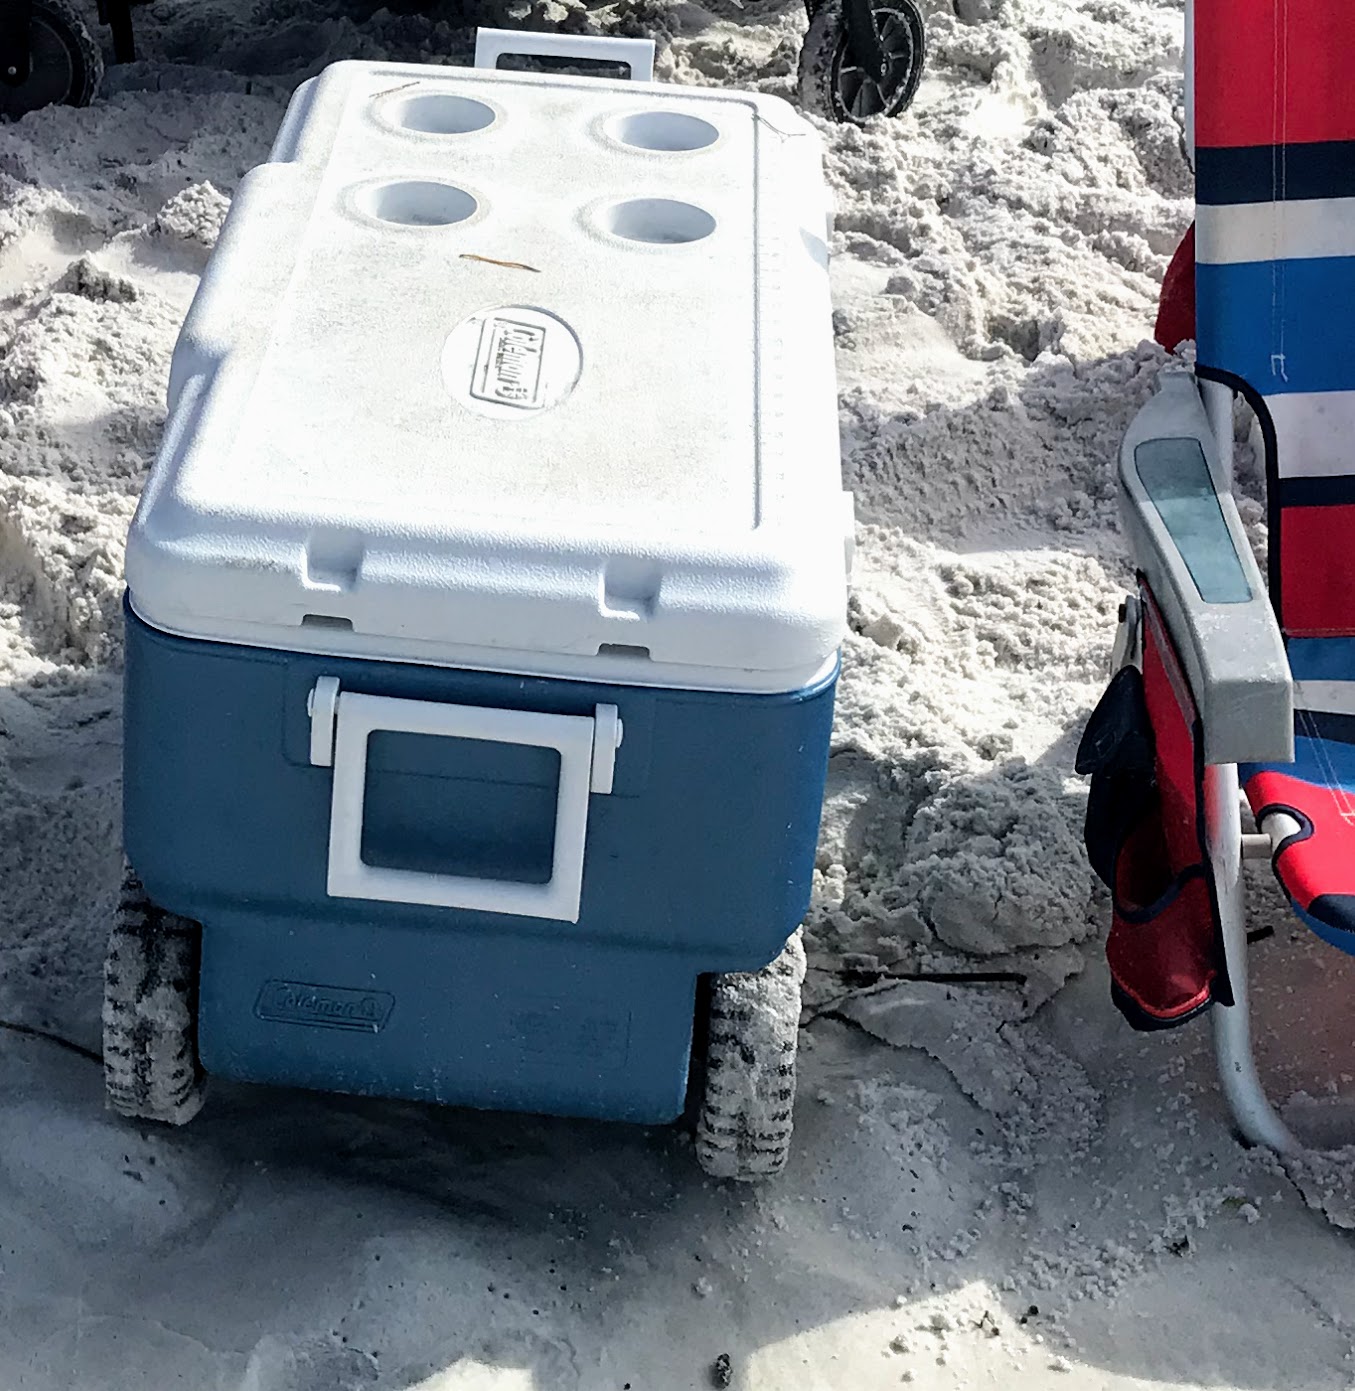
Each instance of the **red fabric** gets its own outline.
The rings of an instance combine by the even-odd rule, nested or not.
[[[1355,83],[1350,75],[1355,46],[1355,4],[1348,0],[1196,0],[1194,23],[1195,79],[1195,139],[1197,146],[1227,148],[1355,139]]]
[[[1271,769],[1255,773],[1246,783],[1246,793],[1254,812],[1268,806],[1292,807],[1311,823],[1312,834],[1289,844],[1275,857],[1274,866],[1285,888],[1298,907],[1306,911],[1318,896],[1355,896],[1355,799],[1345,790],[1308,782]]]
[[[1196,339],[1195,283],[1195,227],[1193,222],[1175,252],[1164,277],[1154,335],[1156,342],[1169,352],[1174,351],[1181,342]]]
[[[1162,832],[1170,868],[1174,876],[1202,860],[1197,817],[1197,796],[1194,739],[1195,710],[1185,680],[1155,605],[1149,599],[1145,606],[1143,667],[1144,695],[1156,745],[1156,773],[1161,799]]]
[[[1154,740],[1156,802],[1123,842],[1116,857],[1112,925],[1105,949],[1122,1011],[1137,1028],[1159,1028],[1180,1023],[1218,997],[1230,1002],[1220,953],[1218,928],[1197,813],[1200,775],[1196,745],[1196,710],[1170,638],[1150,593],[1143,585],[1144,626],[1142,670],[1144,701]]]
[[[1127,839],[1118,856],[1112,925],[1106,946],[1107,961],[1116,984],[1146,1015],[1165,1024],[1191,1014],[1210,1001],[1217,970],[1212,910],[1205,877],[1197,871],[1177,884],[1166,870],[1160,823],[1150,817]]]
[[[1355,580],[1351,579],[1352,551],[1355,546],[1355,504],[1310,507],[1286,505],[1281,513],[1279,547],[1281,621],[1287,635],[1297,637],[1340,636],[1355,634]]]

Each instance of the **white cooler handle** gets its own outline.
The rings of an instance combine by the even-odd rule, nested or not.
[[[631,81],[648,82],[653,80],[654,40],[571,35],[477,28],[474,67],[481,69],[497,69],[499,57],[510,55],[579,59],[622,63],[628,67]]]
[[[615,754],[623,733],[615,706],[598,706],[592,717],[446,704],[341,692],[336,678],[320,678],[308,701],[311,723],[311,763],[333,766],[327,888],[330,896],[447,907],[578,922],[590,792],[610,793]],[[547,884],[531,884],[438,874],[369,865],[361,857],[369,736],[377,730],[552,748],[560,755],[552,874]]]

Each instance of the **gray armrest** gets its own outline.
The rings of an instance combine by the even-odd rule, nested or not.
[[[1205,761],[1210,764],[1293,760],[1292,681],[1282,638],[1219,461],[1206,414],[1191,374],[1165,371],[1158,391],[1137,414],[1124,438],[1120,464],[1121,499],[1125,526],[1136,563],[1145,575],[1178,648],[1203,725]]]

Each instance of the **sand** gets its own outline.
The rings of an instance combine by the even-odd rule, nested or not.
[[[844,469],[859,504],[857,571],[815,885],[796,1157],[782,1179],[753,1192],[703,1182],[680,1135],[223,1086],[184,1131],[126,1125],[104,1112],[95,1060],[102,937],[117,884],[121,540],[159,436],[170,347],[237,181],[266,151],[291,87],[339,56],[467,61],[476,13],[450,8],[408,15],[299,0],[168,0],[137,11],[142,61],[114,70],[94,107],[40,112],[0,133],[0,1017],[74,1043],[0,1030],[0,1387],[337,1391],[348,1387],[675,1391],[707,1385],[719,1356],[749,1391],[862,1391],[895,1386],[1337,1388],[1355,1386],[1355,1204],[1343,1151],[1315,1151],[1291,1171],[1236,1142],[1212,1077],[1207,1026],[1144,1039],[1113,1013],[1100,953],[1106,908],[1079,845],[1085,790],[1071,766],[1080,727],[1104,683],[1116,608],[1128,577],[1110,471],[1120,435],[1166,359],[1148,340],[1161,273],[1190,216],[1190,175],[1182,153],[1180,0],[966,0],[928,4],[932,57],[913,111],[886,126],[826,130],[837,211],[834,278]],[[1327,1147],[1355,1137],[1344,961],[1291,927],[1267,872],[1249,869],[1255,924],[1275,931],[1254,949],[1263,1065],[1278,1098]],[[662,78],[790,94],[803,17],[792,0],[621,0],[600,9],[540,0],[512,11],[537,23],[657,35]],[[1258,478],[1240,418],[1239,489],[1256,546],[1265,546]]]

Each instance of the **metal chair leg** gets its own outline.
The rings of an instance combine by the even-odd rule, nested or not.
[[[1266,1096],[1256,1068],[1251,1037],[1247,966],[1246,918],[1242,879],[1242,840],[1237,772],[1234,765],[1219,765],[1205,770],[1206,820],[1209,853],[1216,880],[1224,949],[1235,1002],[1231,1007],[1217,1006],[1212,1010],[1216,1055],[1222,1088],[1239,1129],[1248,1141],[1271,1148],[1283,1156],[1299,1153],[1304,1148],[1280,1118]]]

